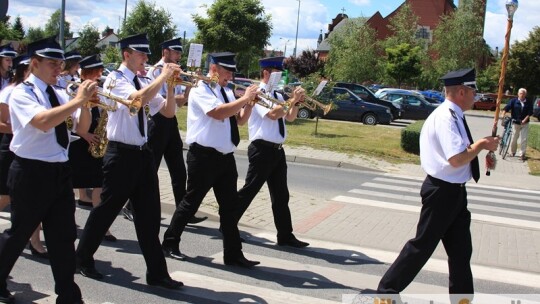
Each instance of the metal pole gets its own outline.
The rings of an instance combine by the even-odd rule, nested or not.
[[[125,23],[127,16],[127,3],[128,1],[127,0],[125,1],[125,5],[124,18],[123,23]]]
[[[59,41],[62,48],[63,49],[65,49],[65,43],[64,34],[65,28],[64,30],[65,11],[65,0],[62,0],[61,9],[61,14],[59,28]]]
[[[298,9],[297,22],[296,35],[295,40],[295,44],[294,49],[293,56],[296,57],[297,46],[298,32],[299,26],[299,22],[300,6],[301,0],[297,0],[299,4],[298,5]]]

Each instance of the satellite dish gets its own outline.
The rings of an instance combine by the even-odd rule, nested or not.
[[[0,0],[0,18],[5,18],[7,13],[8,7],[8,0]]]

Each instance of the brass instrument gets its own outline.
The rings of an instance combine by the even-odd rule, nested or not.
[[[267,95],[261,91],[257,91],[257,96],[253,102],[254,104],[258,104],[262,106],[270,109],[274,108],[274,106],[278,105],[283,107],[283,109],[286,113],[291,107],[291,103],[288,101],[282,101],[276,98],[271,97]],[[239,89],[246,90],[247,88],[248,87],[242,85],[231,82],[229,82],[230,84],[234,86],[233,91],[235,91]],[[267,100],[271,102],[269,103],[265,102],[264,100]],[[236,92],[235,93],[237,96]]]
[[[311,110],[311,111],[315,111],[318,107],[319,108],[323,111],[323,115],[327,115],[332,109],[333,105],[333,102],[328,103],[330,104],[325,104],[319,101],[314,98],[307,95],[305,95],[305,98],[301,105]],[[284,91],[289,92],[295,89],[293,88],[295,87],[288,86],[284,86]]]
[[[175,71],[172,76],[169,77],[166,81],[167,85],[172,86],[178,85],[182,85],[188,87],[196,87],[199,80],[209,83],[213,88],[220,78],[216,75],[211,77],[207,77],[199,74],[197,72],[193,72]],[[153,66],[154,69],[152,77],[156,78],[156,71],[164,69],[162,66]],[[186,76],[191,81],[186,81],[180,76]]]
[[[142,105],[142,101],[140,97],[134,99],[130,101],[111,94],[110,92],[108,93],[104,92],[101,88],[98,88],[96,94],[104,97],[113,101],[117,103],[123,104],[129,108],[129,112],[132,116],[137,114]],[[112,106],[106,104],[101,102],[97,96],[93,96],[85,105],[87,107],[97,106],[107,111],[116,111],[117,109],[116,105]],[[73,97],[77,95],[73,92],[69,92],[69,85],[79,85],[80,83],[72,81],[67,81],[68,85],[66,89],[67,94]],[[115,85],[113,80],[109,86],[109,90]]]
[[[100,117],[98,123],[93,133],[99,137],[99,141],[97,144],[92,142],[89,146],[88,151],[94,158],[100,158],[104,157],[107,145],[108,145],[108,139],[106,135],[106,127],[108,119],[108,112],[104,110],[105,111],[101,111]]]

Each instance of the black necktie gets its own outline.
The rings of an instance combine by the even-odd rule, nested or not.
[[[138,112],[138,121],[140,134],[144,137],[145,136],[144,125],[144,121],[143,123],[144,117],[144,107],[141,107]],[[137,76],[134,76],[134,77],[133,81],[136,89],[139,90],[141,89]]]
[[[279,132],[282,137],[286,136],[285,135],[285,132],[284,121],[282,117],[281,116],[278,120]],[[274,91],[274,95],[275,99],[279,99],[276,91]]]
[[[66,149],[68,146],[69,141],[68,137],[67,128],[65,121],[62,122],[62,123],[56,126],[55,127],[55,134],[59,145]],[[48,94],[50,103],[53,108],[59,106],[59,102],[54,90],[51,86],[47,86],[46,91]]]
[[[229,117],[231,130],[231,139],[232,143],[236,146],[238,146],[240,139],[239,132],[235,115],[233,115]],[[225,103],[229,103],[229,101],[225,91],[223,87],[221,89],[221,93],[223,97]]]
[[[479,163],[478,156],[476,156],[471,162],[471,167],[473,179],[474,179],[477,183],[480,177]],[[471,133],[466,121],[465,117],[463,117],[463,121],[465,129],[467,133],[468,138],[470,142],[470,144],[474,143],[473,140]]]

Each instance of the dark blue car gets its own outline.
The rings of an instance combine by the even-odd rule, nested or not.
[[[362,123],[369,125],[374,125],[378,123],[383,124],[389,124],[393,119],[390,109],[387,107],[370,103],[365,101],[346,88],[334,87],[331,90],[323,91],[316,99],[324,103],[333,102],[334,108],[324,116],[321,109],[317,109],[314,111],[306,107],[300,107],[298,114],[298,118],[312,118],[316,116],[329,119],[364,122]]]

